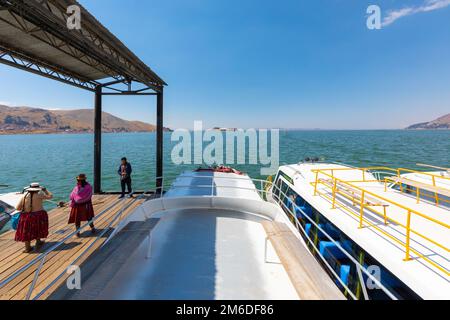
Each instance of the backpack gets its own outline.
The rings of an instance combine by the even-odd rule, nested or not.
[[[11,221],[12,227],[14,230],[17,230],[20,218],[21,213],[18,213],[16,214],[11,217]]]

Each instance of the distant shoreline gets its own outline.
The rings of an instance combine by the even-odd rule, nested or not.
[[[413,132],[422,131],[439,131],[437,132],[446,131],[450,131],[450,129],[444,128],[437,129],[277,129],[281,132],[321,132],[337,131],[335,132],[344,131],[409,131]],[[92,131],[66,132],[44,131],[36,131],[32,132],[26,131],[18,131],[12,132],[0,131],[0,136],[33,135],[79,135],[84,134],[88,135],[92,135],[95,133]],[[147,133],[157,133],[154,129],[153,131],[112,131],[102,132],[102,134],[124,134]],[[173,132],[173,130],[164,129],[164,133],[169,132]],[[189,132],[193,132],[193,130],[189,130]],[[242,129],[245,131],[246,129]]]
[[[95,133],[91,131],[87,132],[85,131],[75,132],[56,132],[52,131],[32,132],[22,131],[24,132],[5,132],[0,131],[0,136],[4,136],[25,135],[75,135],[84,134],[91,135]],[[116,132],[110,131],[106,132],[102,132],[102,134],[106,134],[129,133],[156,133],[156,131],[124,131],[122,132],[118,131]],[[166,132],[170,132],[172,131],[166,130],[163,131]]]

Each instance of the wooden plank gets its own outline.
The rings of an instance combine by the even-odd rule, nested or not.
[[[301,300],[344,300],[345,297],[305,246],[303,246],[299,239],[294,236],[289,228],[283,223],[266,221],[262,223],[266,231],[267,235],[279,257],[291,280]]]
[[[94,242],[97,237],[92,238],[70,239],[63,245],[55,251],[48,254],[47,258],[40,273],[35,291],[35,294],[44,288],[50,283],[69,266],[70,262],[74,260],[87,248]],[[13,242],[14,232],[9,232],[2,236],[0,243],[0,251],[3,258],[0,261],[0,281],[5,279],[19,269],[24,266],[37,256],[34,254],[25,254],[21,253],[24,244]],[[94,201],[94,209],[98,214],[102,211],[108,209],[96,222],[96,228],[100,230],[108,225],[111,221],[124,206],[131,204],[129,208],[124,212],[122,218],[128,215],[145,200],[127,199],[114,203],[118,197],[114,195],[109,196],[95,196]],[[51,228],[49,236],[47,240],[48,243],[41,251],[48,249],[53,243],[57,243],[65,237],[69,231],[72,232],[73,227],[67,225],[69,209],[63,209],[59,208],[49,212],[49,217]],[[22,299],[26,296],[29,286],[33,280],[34,276],[34,272],[39,264],[38,262],[35,266],[31,267],[20,275],[10,283],[0,289],[0,299]],[[88,250],[80,261],[80,264],[91,255],[96,249],[102,245],[106,238],[105,237],[98,240],[93,247]],[[119,222],[117,221],[112,227],[113,227]],[[49,291],[46,296],[52,293]],[[108,207],[114,204],[110,209]]]

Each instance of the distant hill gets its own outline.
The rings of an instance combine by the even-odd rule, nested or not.
[[[405,129],[408,129],[406,130],[434,129],[450,129],[450,114],[441,117],[435,120],[428,122],[420,123],[412,125]]]
[[[94,131],[94,110],[90,109],[70,110],[48,110],[36,108],[24,107],[11,107],[0,105],[0,133],[84,133],[89,133]],[[138,121],[127,121],[105,112],[102,112],[102,128],[103,132],[152,132],[156,130],[156,126],[154,125]],[[171,129],[164,128],[167,131]]]

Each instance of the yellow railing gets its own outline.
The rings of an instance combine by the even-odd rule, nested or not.
[[[416,192],[417,202],[419,202],[422,195],[423,196],[433,199],[438,206],[440,202],[450,203],[449,199],[439,197],[439,192],[433,192],[427,191],[434,194],[432,196],[426,193],[423,193],[421,187],[415,187],[415,190],[407,187],[405,188],[400,181],[396,181],[390,178],[385,178],[400,186],[401,191]],[[422,175],[427,176],[431,178],[431,184],[421,182],[424,184],[431,186],[435,188],[440,188],[449,190],[443,187],[439,187],[437,184],[438,181],[446,181],[450,182],[450,177],[447,177],[426,172],[417,171],[409,169],[403,168],[398,168],[398,175],[399,179],[403,173],[413,173]]]
[[[431,178],[431,184],[421,182],[422,184],[448,191],[450,191],[443,187],[439,187],[437,184],[438,181],[450,181],[450,177],[447,177],[430,173],[403,168],[398,168],[398,169],[387,167],[369,167],[365,168],[340,168],[324,169],[324,171],[330,171],[333,177],[335,173],[349,171],[359,171],[361,174],[361,178],[353,180],[345,180],[350,183],[367,182],[384,182],[387,189],[387,184],[388,182],[399,185],[401,191],[403,192],[407,191],[416,193],[418,203],[422,197],[428,198],[433,201],[438,205],[444,202],[450,204],[450,199],[447,197],[439,194],[439,192],[432,192],[427,190],[423,190],[420,188],[412,189],[408,187],[404,187],[402,183],[393,179],[393,177],[401,178],[401,175],[405,173],[414,173],[427,176]],[[385,176],[382,181],[375,179],[367,179],[368,173],[372,173],[375,172],[380,172],[385,174],[392,174],[392,176]],[[428,192],[433,194],[433,195],[426,193]]]
[[[338,168],[322,169],[325,171],[335,172],[344,171],[360,171],[362,179],[357,181],[363,182],[371,181],[365,179],[366,173],[371,172],[380,172],[391,173],[399,177],[405,173],[413,173],[425,175],[431,177],[435,184],[440,179],[446,181],[450,181],[450,177],[443,176],[435,174],[428,172],[419,171],[405,168],[394,168],[379,166],[377,167],[354,168],[342,167]],[[318,170],[313,170],[314,172]]]
[[[450,181],[450,177],[446,177],[444,176],[438,175],[428,172],[418,171],[410,169],[404,168],[398,168],[397,171],[399,176],[403,173],[415,173],[432,177],[433,185],[436,185],[436,181],[440,180],[438,179],[446,180]]]
[[[384,177],[385,191],[388,184],[398,185],[401,192],[409,193],[411,194],[415,193],[417,201],[418,204],[423,197],[428,198],[433,201],[437,206],[442,203],[446,203],[450,204],[450,197],[446,197],[439,194],[439,191],[434,191],[434,192],[418,186],[409,186],[407,181],[400,181],[395,179],[391,177]],[[437,187],[434,181],[432,185],[428,185],[430,186]],[[415,189],[410,188],[414,187]]]
[[[364,222],[369,226],[375,228],[380,232],[405,248],[405,261],[411,260],[411,252],[443,272],[450,277],[450,272],[448,270],[410,246],[412,233],[448,252],[450,252],[449,248],[428,236],[422,234],[412,227],[411,217],[414,215],[418,216],[448,230],[450,229],[450,225],[422,213],[371,191],[363,187],[353,184],[356,182],[370,182],[375,180],[366,179],[366,173],[375,169],[389,172],[393,170],[398,172],[398,170],[384,167],[377,167],[375,168],[350,168],[322,169],[312,170],[315,174],[315,182],[311,182],[314,188],[314,195],[319,195],[326,198],[333,204],[333,208],[337,208],[336,199],[337,194],[338,194],[352,201],[353,204],[359,203],[359,211],[358,213],[347,205],[341,203],[340,207],[358,218],[360,228],[364,227]],[[364,210],[368,210],[383,218],[386,224],[391,222],[405,229],[405,241],[400,240],[376,225],[364,218]],[[362,171],[362,180],[346,180],[336,176],[336,172],[346,170]],[[400,222],[388,215],[386,207],[398,209],[404,211],[406,215],[406,223]],[[318,185],[323,185],[331,190],[331,196],[320,191]],[[377,206],[383,206],[383,212],[374,209]]]

